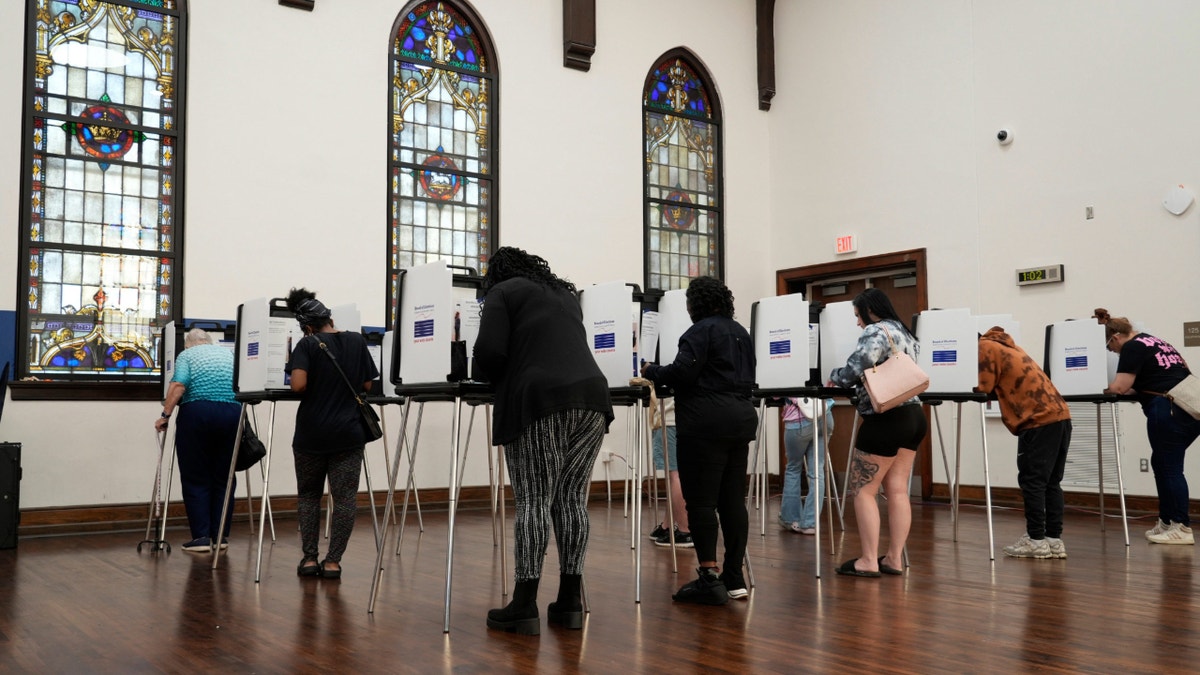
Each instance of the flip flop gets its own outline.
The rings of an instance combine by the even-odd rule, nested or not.
[[[886,555],[878,558],[879,569],[881,573],[889,575],[903,575],[904,573],[902,570],[891,567],[884,562]]]
[[[881,577],[881,573],[877,571],[873,572],[869,571],[860,571],[855,568],[855,563],[858,559],[852,559],[845,562],[836,569],[836,573],[840,575],[873,578]]]

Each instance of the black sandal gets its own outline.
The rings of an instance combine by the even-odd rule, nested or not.
[[[342,571],[340,567],[340,562],[331,561],[325,560],[320,563],[319,568],[319,575],[326,579],[340,579]],[[338,565],[338,569],[330,569],[325,566],[330,562],[333,564]]]
[[[304,557],[297,567],[297,575],[301,577],[317,577],[321,576],[321,569],[315,557]]]

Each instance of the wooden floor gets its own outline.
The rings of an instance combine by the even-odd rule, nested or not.
[[[753,531],[749,554],[757,583],[748,600],[714,608],[673,604],[670,593],[692,577],[692,554],[680,554],[680,574],[671,573],[669,551],[649,545],[643,552],[642,603],[634,604],[634,563],[621,506],[594,502],[587,576],[591,613],[582,632],[546,627],[539,638],[488,631],[483,620],[488,608],[501,604],[500,560],[487,511],[462,512],[458,519],[451,633],[442,634],[446,514],[426,512],[424,534],[410,526],[399,558],[388,556],[376,613],[366,613],[374,554],[369,516],[360,517],[340,582],[296,578],[294,570],[300,556],[294,521],[277,521],[278,541],[266,548],[262,583],[254,583],[254,547],[245,523],[236,526],[229,555],[214,574],[208,555],[136,553],[140,533],[21,539],[18,550],[0,551],[0,670],[8,672],[75,673],[194,672],[607,673],[692,672],[763,673],[839,672],[908,673],[1022,673],[1027,672],[1180,673],[1200,670],[1200,609],[1194,547],[1148,545],[1142,534],[1149,522],[1131,521],[1131,548],[1126,548],[1117,518],[1101,533],[1096,514],[1069,512],[1065,537],[1069,560],[1007,560],[998,549],[1024,531],[1020,511],[996,511],[997,560],[989,562],[986,517],[979,507],[964,507],[957,544],[948,506],[915,505],[908,576],[861,579],[836,576],[833,567],[857,549],[857,535],[836,530],[837,553],[823,553],[823,578],[814,578],[813,538],[784,532],[771,522],[764,537]],[[551,600],[557,586],[557,561],[551,548],[540,606]],[[177,546],[188,537],[173,529],[168,540]]]

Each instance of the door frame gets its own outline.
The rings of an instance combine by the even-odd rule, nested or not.
[[[877,255],[867,256],[778,270],[776,274],[776,294],[782,295],[806,289],[810,284],[847,276],[887,270],[906,266],[915,267],[918,311],[929,309],[926,259],[927,255],[925,247]],[[927,434],[918,450],[921,499],[928,500],[932,495],[931,437]],[[928,419],[928,406],[924,406],[926,413]],[[780,452],[784,453],[781,440]]]

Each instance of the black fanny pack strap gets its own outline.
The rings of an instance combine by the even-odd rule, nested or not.
[[[320,349],[328,356],[351,392],[358,405],[366,405],[344,372],[333,353],[329,351],[326,343],[318,337],[316,333],[313,333],[313,337],[318,341]]]

